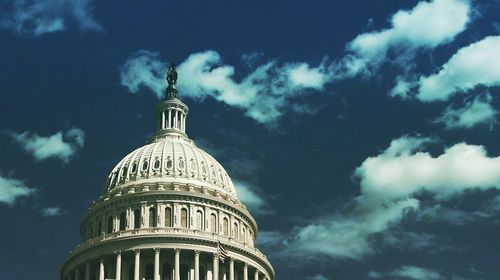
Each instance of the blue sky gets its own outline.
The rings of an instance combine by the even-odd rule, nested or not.
[[[250,207],[260,226],[259,246],[270,258],[280,279],[496,279],[500,260],[500,154],[498,116],[500,85],[500,1],[445,0],[413,1],[195,1],[42,1],[0,0],[0,206],[1,236],[0,272],[5,279],[56,279],[65,256],[79,241],[79,219],[101,191],[109,171],[127,153],[144,144],[155,130],[154,109],[165,86],[163,77],[170,62],[178,64],[180,96],[191,107],[187,125],[188,135],[224,165],[238,188],[241,199]]]

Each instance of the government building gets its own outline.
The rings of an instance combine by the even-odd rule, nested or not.
[[[83,241],[72,250],[61,268],[60,275],[62,280],[103,280],[108,279],[127,280],[275,280],[274,269],[266,257],[254,246],[258,231],[256,221],[238,198],[231,179],[223,167],[210,155],[196,146],[186,133],[188,107],[178,97],[179,93],[176,87],[177,73],[173,65],[167,75],[168,85],[164,99],[157,107],[157,131],[148,143],[125,156],[110,173],[101,196],[95,200],[81,220],[80,233]]]

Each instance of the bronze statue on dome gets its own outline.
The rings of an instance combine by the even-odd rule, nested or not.
[[[168,70],[166,79],[169,85],[174,85],[177,83],[177,79],[178,75],[176,71],[176,65],[174,64],[172,64],[169,68]]]

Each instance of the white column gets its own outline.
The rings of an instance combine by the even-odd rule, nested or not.
[[[259,273],[257,269],[256,269],[255,273],[254,280],[259,280]]]
[[[116,255],[116,268],[115,279],[117,280],[121,280],[121,252],[119,251],[115,253]]]
[[[213,258],[213,280],[218,280],[219,278],[219,257],[217,253],[214,253]]]
[[[172,110],[168,110],[168,123],[167,128],[172,128]]]
[[[134,276],[134,280],[139,280],[140,274],[140,250],[138,249],[134,251],[135,253],[135,259]]]
[[[230,258],[229,269],[229,275],[230,273],[229,278],[230,280],[234,280],[234,258]]]
[[[75,270],[75,275],[74,279],[77,280],[81,280],[79,278],[80,274],[79,270],[77,267]]]
[[[104,270],[104,260],[105,259],[101,258],[99,260],[99,280],[103,280],[105,279]]]
[[[249,264],[245,263],[243,269],[243,280],[248,280],[248,265]]]
[[[164,129],[166,127],[165,120],[165,113],[166,112],[162,111],[161,116],[161,125],[160,129]]]
[[[200,251],[194,251],[194,278],[195,280],[199,280],[199,267],[200,269],[199,263],[199,259]]]
[[[175,249],[175,276],[174,280],[180,280],[180,249]]]
[[[154,280],[160,280],[160,249],[158,248],[154,248]]]
[[[90,280],[90,263],[88,262],[86,263],[85,274],[85,280]]]
[[[175,120],[174,122],[175,128],[179,128],[178,117],[178,110],[175,110]]]

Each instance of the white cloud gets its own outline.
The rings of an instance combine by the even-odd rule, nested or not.
[[[356,170],[356,174],[361,180],[361,192],[363,197],[378,198],[384,201],[390,201],[396,199],[404,199],[423,191],[427,191],[435,194],[436,198],[443,200],[462,193],[467,190],[483,190],[500,187],[500,157],[488,157],[486,150],[483,146],[471,145],[464,143],[458,143],[446,149],[443,154],[435,157],[426,152],[417,152],[429,140],[425,138],[403,137],[392,142],[390,147],[380,155],[366,159]]]
[[[300,63],[295,65],[289,65],[286,67],[288,72],[288,76],[292,87],[296,87],[313,88],[319,90],[323,89],[324,86],[327,81],[328,75],[326,74],[326,70],[323,65],[317,68],[312,68],[306,63]]]
[[[479,96],[471,101],[467,101],[464,106],[460,108],[456,108],[449,106],[435,122],[444,124],[447,129],[466,128],[471,128],[477,125],[484,124],[491,126],[495,124],[498,112],[491,104],[492,98],[488,95],[484,97]]]
[[[500,64],[500,36],[490,36],[457,51],[442,67],[438,73],[425,77],[420,77],[418,91],[416,97],[420,100],[425,102],[436,101],[443,101],[458,93],[470,91],[478,86],[496,86],[500,85],[500,69],[496,66]]]
[[[42,215],[45,217],[53,217],[62,215],[62,211],[61,208],[57,207],[46,207],[41,209]]]
[[[430,49],[449,42],[453,40],[455,36],[464,31],[470,19],[470,5],[469,1],[463,0],[434,0],[430,1],[421,1],[409,11],[400,10],[390,20],[392,25],[390,28],[379,31],[361,34],[348,44],[347,49],[350,54],[343,61],[343,66],[347,76],[352,76],[361,73],[369,73],[377,68],[388,59],[389,51],[394,49],[397,52],[396,59],[402,66],[408,65],[408,61],[413,58],[416,49]]]
[[[123,86],[127,87],[131,93],[139,93],[141,86],[148,88],[159,98],[164,97],[165,83],[165,78],[167,65],[159,60],[159,53],[143,50],[142,50],[137,52],[128,59],[121,69],[120,79]]]
[[[361,194],[354,200],[352,208],[347,213],[327,214],[303,226],[298,226],[289,234],[285,234],[281,237],[277,234],[267,241],[273,246],[280,246],[281,255],[290,257],[323,256],[358,259],[375,252],[372,241],[375,234],[394,228],[406,215],[407,211],[417,211],[419,217],[430,217],[436,219],[444,219],[448,222],[457,224],[457,219],[465,217],[464,213],[449,209],[443,210],[432,206],[419,213],[421,206],[419,195],[425,192],[433,198],[435,202],[448,201],[471,190],[500,189],[500,157],[489,157],[485,149],[481,146],[459,143],[445,149],[443,153],[435,157],[426,152],[420,151],[428,144],[437,142],[429,138],[404,136],[392,141],[388,148],[376,156],[367,158],[355,171],[355,176],[360,180]],[[483,217],[484,213],[479,211],[467,216],[473,219]],[[428,238],[414,241],[428,243]],[[427,246],[424,244],[414,244],[418,246]],[[399,242],[388,240],[394,244]],[[397,234],[390,237],[397,238]]]
[[[389,275],[393,277],[397,277],[406,279],[421,280],[435,280],[444,279],[441,275],[441,274],[433,270],[428,269],[415,266],[403,266],[399,268],[390,272]]]
[[[35,189],[30,188],[22,181],[17,179],[0,176],[0,203],[4,203],[8,205],[13,205],[17,199],[23,197],[28,196],[34,193]]]
[[[245,75],[240,81],[234,78],[236,70],[234,66],[224,64],[219,54],[213,50],[199,53],[192,54],[176,68],[179,74],[178,87],[182,95],[200,101],[207,97],[211,97],[218,101],[243,110],[247,116],[260,123],[270,124],[276,121],[288,110],[293,111],[297,104],[295,100],[305,89],[321,90],[329,79],[327,70],[324,65],[313,67],[306,63],[287,63],[279,66],[277,61],[272,61],[256,66],[254,71]],[[140,51],[128,59],[121,71],[121,83],[133,93],[139,92],[141,86],[148,88],[159,98],[163,97],[165,86],[164,78],[167,65],[160,60],[158,52]]]
[[[267,207],[269,207],[268,203],[261,195],[256,192],[256,188],[250,184],[246,182],[239,180],[234,181],[238,197],[249,209],[252,213],[260,215],[266,215],[271,214],[274,212]]]
[[[415,199],[407,199],[383,205],[359,205],[348,215],[329,216],[318,220],[308,225],[295,228],[291,235],[287,236],[283,242],[288,245],[283,250],[285,256],[291,256],[302,257],[306,256],[323,255],[339,258],[359,259],[366,255],[375,252],[369,239],[372,235],[387,230],[392,223],[397,223],[403,216],[407,209],[414,209],[418,208],[418,201]]]
[[[39,36],[44,34],[66,30],[69,22],[75,24],[82,30],[87,30],[98,31],[102,29],[100,25],[93,18],[92,13],[91,0],[47,0],[43,1],[25,0],[11,0],[2,7],[2,12],[0,15],[0,28],[5,28],[10,29],[21,35],[26,35]]]
[[[10,133],[9,135],[19,144],[23,147],[25,151],[33,155],[36,161],[40,161],[51,158],[57,158],[61,160],[65,163],[68,163],[74,156],[79,149],[83,147],[85,139],[84,131],[78,128],[71,128],[65,132],[60,131],[50,136],[40,136],[34,133],[27,132],[19,133]]]

